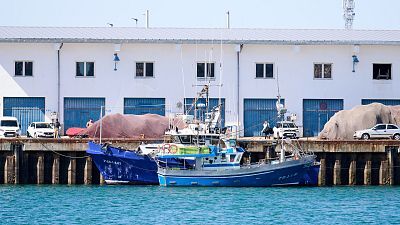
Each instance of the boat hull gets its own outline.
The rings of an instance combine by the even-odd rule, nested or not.
[[[308,156],[299,160],[292,160],[281,163],[273,164],[262,164],[245,167],[241,167],[240,169],[222,170],[209,171],[201,170],[172,170],[164,168],[158,168],[158,174],[159,182],[161,186],[213,186],[236,187],[259,187],[278,186],[301,185],[317,185],[318,168],[314,166],[315,158],[314,156]]]
[[[128,150],[124,150],[110,146],[106,146],[92,142],[89,142],[87,152],[92,158],[96,166],[99,170],[104,179],[107,184],[132,184],[155,185],[159,184],[157,176],[157,164],[154,159],[146,155],[142,155],[134,151]]]

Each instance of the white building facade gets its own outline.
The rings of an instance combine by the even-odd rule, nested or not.
[[[264,119],[273,124],[277,119],[275,106],[278,90],[289,112],[297,115],[296,123],[302,127],[305,136],[315,136],[336,111],[372,102],[380,102],[386,104],[400,104],[400,31],[305,30],[229,29],[120,28],[62,28],[0,27],[0,115],[17,116],[25,128],[31,122],[51,119],[51,114],[56,112],[64,128],[84,125],[88,119],[99,120],[101,108],[105,108],[105,114],[116,113],[136,114],[153,113],[165,115],[184,111],[204,83],[211,83],[210,106],[216,105],[221,101],[224,106],[224,123],[239,123],[244,136],[259,135]]]

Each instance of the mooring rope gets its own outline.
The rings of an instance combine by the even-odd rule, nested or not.
[[[88,158],[91,156],[84,156],[80,157],[70,156],[57,152],[54,150],[49,148],[42,143],[41,144],[45,149],[50,151],[58,155],[62,156],[66,158],[75,159],[79,159]]]

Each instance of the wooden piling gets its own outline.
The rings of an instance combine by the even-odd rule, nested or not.
[[[11,145],[14,151],[15,162],[14,169],[15,179],[14,183],[17,184],[19,184],[20,178],[20,156],[22,152],[22,146],[18,144],[13,144]]]
[[[350,163],[349,170],[349,185],[356,185],[356,160],[353,159]]]
[[[392,185],[394,185],[394,157],[392,148],[390,147],[388,150],[387,154],[388,168],[387,180],[387,184]]]
[[[11,156],[6,156],[6,158],[4,168],[4,183],[7,184],[15,184],[15,168],[14,170],[15,164],[15,156],[13,155]]]
[[[364,185],[371,185],[371,176],[372,166],[372,162],[369,160],[367,160],[365,164],[364,173]]]
[[[55,154],[54,153],[52,168],[52,184],[59,184],[60,170],[60,159],[59,155]]]
[[[99,181],[100,185],[104,185],[105,184],[105,180],[101,173],[100,174],[100,180]]]
[[[39,154],[37,160],[37,184],[43,184],[44,182],[44,156],[43,154]]]
[[[333,185],[341,185],[341,162],[338,158],[335,162],[334,166],[333,177]]]
[[[389,184],[388,173],[388,161],[386,160],[382,160],[380,165],[379,174],[379,183],[380,185],[384,185]]]
[[[321,158],[320,161],[320,168],[318,176],[318,186],[325,186],[326,184],[326,160],[325,158]]]
[[[76,184],[76,159],[74,158],[70,158],[70,161],[68,169],[68,183],[69,185]]]
[[[84,184],[89,185],[87,184],[92,184],[92,159],[91,157],[87,157],[85,162],[84,173]]]

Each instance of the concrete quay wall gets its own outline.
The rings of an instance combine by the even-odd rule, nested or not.
[[[88,139],[28,139],[22,138],[10,139],[0,139],[0,183],[7,184],[101,184],[105,182],[91,159],[86,155],[86,151]],[[302,139],[297,142],[292,140],[292,144],[300,145],[303,150],[314,152],[320,164],[319,185],[323,186],[328,185],[400,185],[400,142],[391,140],[351,141],[334,141]],[[271,139],[239,139],[239,144],[245,147],[250,154],[249,159],[253,162],[266,159],[275,151],[276,141]],[[162,140],[152,139],[104,139],[103,141],[127,149],[136,149],[141,142],[150,143]]]

